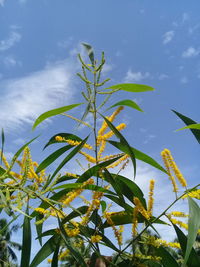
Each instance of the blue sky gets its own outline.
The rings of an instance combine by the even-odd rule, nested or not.
[[[25,142],[39,133],[43,133],[36,143],[31,146],[34,158],[40,161],[53,150],[42,152],[43,145],[51,136],[59,132],[70,132],[73,124],[69,119],[57,117],[42,124],[34,133],[30,130],[34,120],[42,113],[48,110],[62,106],[83,101],[80,94],[82,85],[75,73],[80,70],[76,54],[83,51],[80,44],[84,42],[90,43],[94,48],[97,56],[104,50],[107,62],[104,76],[111,78],[110,85],[125,82],[146,84],[155,88],[155,92],[150,92],[138,94],[124,93],[117,93],[109,104],[129,98],[138,102],[145,112],[141,113],[127,108],[120,118],[129,125],[124,133],[132,146],[152,156],[161,163],[160,151],[166,147],[171,150],[180,168],[191,185],[197,184],[199,169],[198,144],[189,131],[175,132],[175,130],[183,126],[182,122],[171,112],[171,108],[199,122],[199,102],[200,94],[199,90],[200,74],[200,28],[199,11],[200,5],[199,1],[128,1],[104,0],[100,1],[92,0],[83,1],[49,0],[0,0],[0,112],[0,126],[5,129],[6,137],[6,149],[8,158]],[[166,202],[168,186],[167,178],[156,171],[139,163],[138,183],[145,187],[146,179],[155,178],[159,181],[157,191],[159,201]],[[87,133],[86,129],[76,132],[81,138],[85,137]],[[81,108],[70,113],[79,116]],[[125,173],[130,176],[129,168]],[[167,189],[163,191],[163,184]]]

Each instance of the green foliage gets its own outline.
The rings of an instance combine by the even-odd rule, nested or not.
[[[33,130],[46,119],[58,115],[63,115],[68,118],[73,119],[80,124],[87,126],[90,131],[85,139],[71,133],[59,133],[51,137],[44,147],[56,146],[60,143],[65,146],[57,148],[39,164],[32,161],[29,146],[37,137],[28,142],[17,151],[10,163],[7,162],[4,153],[5,136],[3,130],[1,137],[2,144],[1,154],[2,166],[0,166],[0,205],[2,210],[15,219],[15,213],[24,215],[21,267],[36,267],[52,255],[51,267],[60,266],[58,261],[63,261],[65,266],[88,266],[87,262],[93,265],[100,261],[109,263],[109,266],[180,266],[175,249],[169,249],[169,244],[159,243],[152,243],[147,242],[155,236],[147,230],[151,228],[156,234],[155,224],[161,224],[166,227],[170,225],[162,219],[164,214],[169,218],[167,211],[185,195],[197,189],[199,185],[191,189],[187,189],[183,194],[179,196],[163,211],[155,217],[152,210],[154,181],[151,185],[148,198],[145,198],[144,193],[137,183],[137,159],[161,171],[164,176],[170,174],[164,167],[150,156],[136,149],[132,145],[120,131],[126,127],[125,123],[115,126],[114,120],[124,107],[130,107],[139,111],[143,111],[135,102],[129,99],[119,101],[113,105],[109,105],[109,98],[116,92],[124,91],[134,93],[153,91],[151,86],[136,84],[119,84],[108,87],[104,86],[110,79],[101,80],[101,75],[105,62],[104,52],[99,63],[95,58],[93,48],[88,44],[84,44],[90,63],[88,64],[78,55],[83,72],[77,74],[85,85],[85,91],[81,92],[85,102],[62,107],[45,112],[37,118],[33,125]],[[200,259],[193,247],[200,225],[200,207],[188,196],[189,206],[188,234],[187,238],[175,224],[174,227],[181,247],[180,251],[183,256],[183,266],[200,266]],[[200,143],[199,124],[187,117],[175,111],[173,112],[182,119],[187,126],[182,129],[189,128]],[[32,243],[31,234],[34,221],[41,247],[30,264],[31,247]],[[85,104],[85,108],[80,119],[72,116],[67,113],[74,108]],[[57,221],[57,227],[43,232],[43,227],[53,215]],[[128,244],[123,244],[122,237],[122,228],[124,224],[129,230],[131,238]],[[117,254],[108,260],[101,252],[102,246],[112,249]],[[133,173],[128,177],[123,176],[120,172],[127,167],[129,158],[133,166]],[[104,156],[106,145],[110,145],[121,153]],[[45,173],[47,167],[51,167],[63,155],[62,160],[49,175]],[[108,104],[106,112],[112,108],[118,107],[110,117],[102,112],[102,108]],[[77,161],[82,171],[71,172]],[[85,120],[90,113],[93,122],[89,125]],[[107,235],[108,230],[114,232],[114,239]],[[102,127],[98,129],[99,119],[103,119]],[[82,197],[82,202],[72,202],[78,197]],[[88,164],[83,164],[79,157],[83,157]],[[119,141],[109,140],[111,136],[116,137]],[[41,241],[45,237],[49,237],[45,244]],[[80,248],[75,242],[79,241],[83,242]],[[86,143],[94,140],[92,146]],[[63,173],[64,166],[69,172]],[[61,254],[66,247],[66,254]],[[87,154],[84,149],[91,151]],[[4,228],[0,231],[3,236]],[[18,172],[17,163],[20,167]],[[91,80],[87,78],[93,76]]]

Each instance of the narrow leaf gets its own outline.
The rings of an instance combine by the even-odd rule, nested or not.
[[[22,247],[21,262],[20,267],[25,267],[29,266],[31,253],[31,231],[30,218],[27,216],[24,217],[23,230],[23,234]],[[29,215],[28,206],[27,204],[27,208],[26,211],[27,215]]]
[[[188,229],[188,234],[186,251],[184,259],[184,263],[186,263],[188,259],[193,246],[196,239],[197,234],[200,227],[200,209],[198,205],[192,198],[188,197],[189,209]]]
[[[46,168],[51,164],[59,157],[68,150],[72,148],[74,146],[68,145],[66,146],[65,146],[57,150],[51,154],[37,167],[36,172],[37,173],[41,172],[42,170]]]
[[[196,122],[188,117],[187,117],[184,115],[174,110],[172,110],[187,126],[193,124],[197,124]],[[191,129],[191,131],[199,143],[200,143],[200,131],[197,129]]]
[[[166,170],[158,163],[152,158],[144,153],[132,147],[131,148],[133,151],[136,159],[140,160],[158,169],[167,174]],[[127,151],[126,145],[125,147],[123,143],[122,145],[122,143],[110,140],[106,141],[108,142],[123,152],[127,154],[128,154],[128,149]]]
[[[40,115],[35,121],[33,125],[32,130],[33,130],[42,122],[48,118],[53,116],[58,115],[62,113],[72,109],[82,104],[83,103],[77,103],[79,104],[74,104],[62,107],[48,111]]]
[[[195,129],[200,130],[200,124],[192,124],[188,126],[186,126],[175,131],[177,131],[187,129]]]
[[[155,248],[156,252],[156,256],[160,256],[161,258],[161,262],[163,267],[180,267],[180,266],[175,259],[164,247],[160,246],[159,248]]]
[[[58,260],[58,255],[60,247],[60,243],[59,241],[56,247],[55,251],[53,255],[51,266],[52,267],[58,267],[58,262],[59,258]]]
[[[180,229],[180,228],[173,224],[174,229],[175,229],[178,240],[180,244],[183,255],[184,256],[185,256],[187,244],[187,238],[184,234]],[[200,259],[195,250],[194,249],[193,247],[189,256],[189,259],[187,261],[187,266],[194,267],[200,266]]]
[[[111,86],[107,88],[104,89],[109,89],[113,90],[114,89],[118,89],[130,92],[135,92],[133,93],[141,92],[152,91],[155,89],[151,87],[146,85],[136,84],[129,83],[125,83],[123,84],[119,84]]]
[[[33,260],[30,266],[28,267],[35,267],[37,266],[44,260],[52,253],[54,252],[57,246],[59,240],[58,239],[58,235],[55,235],[51,237],[43,246],[36,255]]]
[[[108,126],[120,140],[120,143],[122,143],[124,147],[125,147],[127,152],[126,152],[131,158],[133,164],[134,170],[134,179],[136,175],[136,163],[134,151],[132,150],[129,144],[125,138],[123,136],[109,120],[105,117],[101,115],[104,119],[106,122]]]
[[[1,147],[2,145],[1,150],[1,165],[2,163],[4,149],[5,137],[3,128],[2,127],[1,140]]]
[[[127,106],[142,112],[144,111],[133,101],[128,99],[129,100],[124,100],[120,101],[115,104],[111,106],[106,110],[108,110],[114,107],[119,106]]]
[[[92,167],[82,174],[77,181],[77,183],[82,183],[86,181],[91,177],[93,176],[97,176],[100,169],[104,168],[108,166],[114,162],[121,158],[121,156],[118,156],[118,157],[108,160],[104,162],[102,162]]]

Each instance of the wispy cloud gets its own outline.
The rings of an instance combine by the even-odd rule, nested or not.
[[[129,69],[126,74],[124,80],[124,82],[139,82],[150,77],[150,73],[148,72],[143,73],[139,71],[140,72],[134,72],[130,69]]]
[[[169,78],[170,77],[166,74],[163,73],[159,75],[158,79],[160,80],[164,80]]]
[[[0,5],[3,6],[4,6],[5,0],[0,0]]]
[[[5,67],[9,68],[17,66],[21,66],[22,64],[20,61],[16,60],[14,56],[10,55],[8,56],[6,56],[3,61],[3,62],[5,66]]]
[[[200,50],[195,48],[191,46],[192,47],[190,47],[183,52],[182,55],[183,58],[189,58],[198,56],[200,52]]]
[[[163,36],[163,44],[165,45],[172,41],[173,37],[174,39],[175,32],[173,30],[166,32]]]
[[[21,34],[16,31],[11,31],[8,37],[9,38],[3,39],[5,40],[0,40],[0,51],[4,51],[9,49],[15,45],[15,44],[21,40]]]
[[[50,65],[39,71],[17,79],[4,81],[0,81],[0,89],[2,93],[1,95],[0,102],[1,109],[0,112],[0,125],[5,128],[12,129],[20,126],[26,123],[32,123],[34,119],[42,113],[50,109],[56,108],[61,105],[66,105],[70,103],[75,92],[74,84],[71,77],[75,70],[75,67],[71,64],[63,62],[59,62]]]
[[[184,12],[182,15],[182,22],[184,23],[190,19],[190,17],[188,13]]]
[[[188,78],[185,76],[183,76],[180,80],[181,83],[183,84],[187,84],[188,82]]]

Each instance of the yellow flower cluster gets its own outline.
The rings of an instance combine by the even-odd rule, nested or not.
[[[70,253],[70,251],[71,250],[67,249],[65,250],[58,255],[58,259],[62,261],[65,257],[68,257]]]
[[[139,214],[138,208],[136,205],[135,208],[133,210],[133,218],[132,229],[132,233],[133,237],[137,235],[137,231],[138,221],[138,212]]]
[[[174,192],[177,192],[177,185],[176,187],[174,183],[175,183],[173,178],[172,177],[170,170],[171,169],[174,173],[180,183],[183,187],[186,187],[187,185],[187,183],[185,179],[180,171],[177,166],[172,156],[170,151],[168,149],[164,149],[161,153],[164,163],[171,179],[174,187]]]
[[[150,182],[149,189],[149,193],[148,206],[147,210],[149,214],[149,216],[152,216],[153,206],[154,200],[153,196],[154,190],[155,180],[151,179]]]
[[[65,139],[65,138],[60,136],[56,136],[55,139],[56,141],[61,142],[66,142],[71,145],[73,146],[77,146],[82,142],[80,141],[76,141],[69,139]],[[83,147],[88,149],[91,150],[92,148],[92,146],[88,144],[84,144],[84,145]]]
[[[182,198],[185,198],[189,196],[192,198],[195,198],[200,200],[200,189],[196,189],[198,190],[194,190],[190,192],[189,193],[184,195]]]
[[[99,235],[94,235],[92,236],[91,237],[91,242],[93,243],[97,243],[101,241],[102,239],[103,238]]]
[[[83,155],[84,157],[85,155],[86,160],[91,163],[95,163],[96,165],[96,159],[90,155],[82,151],[79,151],[79,153]]]
[[[94,178],[93,180],[92,178],[88,180],[82,184],[82,186],[78,189],[74,190],[71,192],[70,192],[67,194],[65,199],[62,198],[62,202],[64,205],[68,205],[78,196],[83,192],[85,186],[89,184],[94,184]]]
[[[170,213],[169,216],[180,217],[188,217],[188,215],[183,212],[178,211],[174,211]]]
[[[113,131],[109,131],[107,134],[100,136],[99,135],[99,140],[106,140],[113,136],[114,134],[114,132]],[[122,123],[117,126],[116,127],[117,130],[119,131],[123,130],[126,126],[126,124],[124,123]]]
[[[128,159],[129,157],[130,156],[126,154],[123,156],[118,160],[106,167],[109,168],[114,168],[124,161]]]
[[[69,228],[68,225],[64,227],[67,235],[70,237],[74,237],[78,235],[80,232],[79,225],[78,223],[74,221],[70,221],[71,223],[74,227],[75,228]]]
[[[159,246],[170,247],[180,249],[180,243],[174,242],[168,242],[164,240],[160,239],[157,239],[153,236],[148,236],[148,237],[145,243],[151,245],[153,245],[155,247],[161,247]]]
[[[140,198],[135,197],[134,196],[133,201],[138,210],[142,215],[144,217],[148,220],[150,219],[150,217],[147,211],[143,206],[139,199]]]
[[[35,208],[34,210],[39,213],[44,215],[45,214],[49,213],[49,211],[43,208],[37,207],[39,208]]]
[[[124,108],[125,107],[121,106],[117,108],[110,117],[105,117],[111,122],[113,122],[116,117]],[[99,140],[99,137],[102,136],[105,132],[108,126],[106,122],[104,120],[102,124],[102,125],[98,132],[98,135],[97,140]]]
[[[159,261],[163,258],[160,257],[147,255],[141,254],[133,254],[134,257],[141,259],[148,260]]]
[[[118,230],[115,225],[111,217],[112,213],[108,212],[104,212],[104,218],[106,218],[108,224],[111,225],[112,228],[114,232],[114,234],[117,240],[119,245],[122,245],[122,236],[123,228],[121,228]]]
[[[82,225],[86,225],[88,223],[89,219],[90,216],[93,210],[98,209],[99,209],[100,205],[100,201],[104,193],[103,192],[99,192],[95,191],[93,193],[92,199],[93,199],[91,204],[89,206],[85,215],[82,219],[80,223]]]
[[[171,218],[171,215],[167,215],[168,219],[172,222],[171,223],[179,225],[180,227],[185,229],[188,230],[188,224],[173,218]]]
[[[79,176],[75,174],[67,172],[65,174],[66,176],[70,176],[76,178],[80,177]]]

